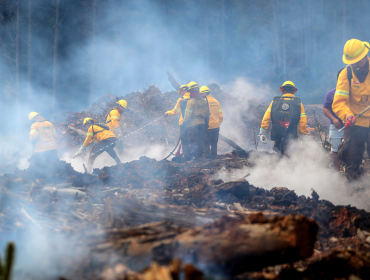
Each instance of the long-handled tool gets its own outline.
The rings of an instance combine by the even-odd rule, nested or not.
[[[360,117],[366,112],[370,109],[370,106],[367,107],[356,116],[354,118],[355,120]],[[353,125],[353,122],[351,121],[347,121],[345,125],[345,126],[338,130],[339,131],[341,131],[346,128]]]
[[[166,116],[163,116],[147,124],[132,132],[120,138],[115,142],[104,147],[96,151],[97,154],[98,152],[106,150],[107,147],[108,149],[108,147],[121,141],[125,138],[126,138],[135,133],[156,122],[160,120]]]

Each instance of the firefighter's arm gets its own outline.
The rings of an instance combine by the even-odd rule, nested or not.
[[[271,110],[273,102],[271,102],[271,103],[266,111],[262,120],[261,127],[263,129],[267,130],[269,126],[271,118]]]
[[[181,113],[180,102],[183,99],[179,98],[177,101],[176,105],[175,106],[172,110],[166,112],[166,114],[170,116],[175,115],[177,115]]]
[[[301,102],[301,111],[299,125],[298,124],[299,131],[303,134],[307,134],[307,118],[303,104]]]
[[[88,146],[94,141],[93,136],[92,126],[90,126],[90,128],[88,130],[86,138],[83,144],[84,147],[87,147]]]
[[[339,75],[338,79],[332,107],[333,112],[343,121],[346,122],[346,119],[348,115],[350,115],[354,116],[353,112],[350,110],[349,105],[349,83],[347,75],[347,68],[344,68]]]
[[[39,132],[38,130],[37,123],[33,123],[31,127],[30,134],[30,139],[32,143],[34,143],[38,140],[39,136]]]
[[[222,109],[220,104],[218,104],[219,106],[218,107],[219,119],[219,123],[220,125],[223,121],[223,114]]]

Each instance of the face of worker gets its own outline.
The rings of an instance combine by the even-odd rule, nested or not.
[[[368,58],[367,54],[366,56],[356,63],[355,63],[352,65],[353,69],[356,69],[364,67],[367,61],[367,56]]]
[[[187,92],[186,91],[185,89],[180,89],[180,95],[183,96],[185,96],[183,95]]]
[[[117,108],[120,114],[122,114],[125,110],[125,108],[121,106],[118,106]]]

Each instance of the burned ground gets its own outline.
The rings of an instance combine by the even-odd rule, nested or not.
[[[56,279],[61,276],[70,279],[180,279],[200,279],[204,277],[248,279],[367,279],[370,265],[370,214],[355,207],[333,205],[330,201],[322,200],[314,190],[310,197],[298,195],[293,191],[280,186],[267,190],[251,185],[248,181],[248,172],[230,181],[215,179],[218,172],[244,171],[254,167],[256,158],[263,156],[272,156],[265,152],[251,151],[248,158],[225,153],[213,160],[207,159],[180,164],[166,160],[156,160],[143,156],[139,159],[115,166],[96,169],[90,174],[76,172],[69,164],[63,161],[53,176],[40,178],[28,170],[15,172],[0,177],[1,190],[0,203],[0,235],[2,240],[9,240],[12,236],[17,241],[16,236],[33,232],[44,236],[43,244],[68,248],[69,254],[45,262],[50,268],[59,267],[53,275],[24,268],[16,270],[16,279]],[[153,86],[147,92],[131,94],[125,97],[134,112],[124,115],[128,133],[146,124],[147,120],[161,117],[164,111],[172,108],[178,97],[174,94],[162,94]],[[142,145],[169,142],[175,146],[178,135],[177,117],[154,125],[125,143],[127,148],[134,147],[139,140]],[[88,115],[100,120],[105,116],[92,106],[88,111],[68,116],[67,121],[56,124],[60,137],[59,142],[64,150],[78,147],[82,140],[68,125],[81,129],[82,119]],[[105,108],[110,108],[115,104],[111,101],[102,103]],[[64,239],[62,245],[53,243],[59,239]],[[244,142],[252,141],[253,136],[249,135]]]

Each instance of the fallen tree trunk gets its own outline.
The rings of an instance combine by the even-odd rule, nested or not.
[[[316,222],[303,216],[289,216],[266,218],[260,213],[245,216],[241,211],[238,218],[230,218],[225,216],[215,222],[202,227],[190,227],[178,225],[174,222],[163,221],[130,228],[116,228],[108,231],[108,241],[100,234],[93,234],[98,240],[92,240],[90,244],[92,251],[103,253],[109,251],[117,252],[125,258],[125,262],[133,271],[139,271],[154,261],[160,264],[167,264],[172,260],[176,258],[185,262],[192,262],[208,274],[217,274],[234,275],[248,271],[254,271],[269,266],[283,263],[294,262],[312,256],[318,230]]]

